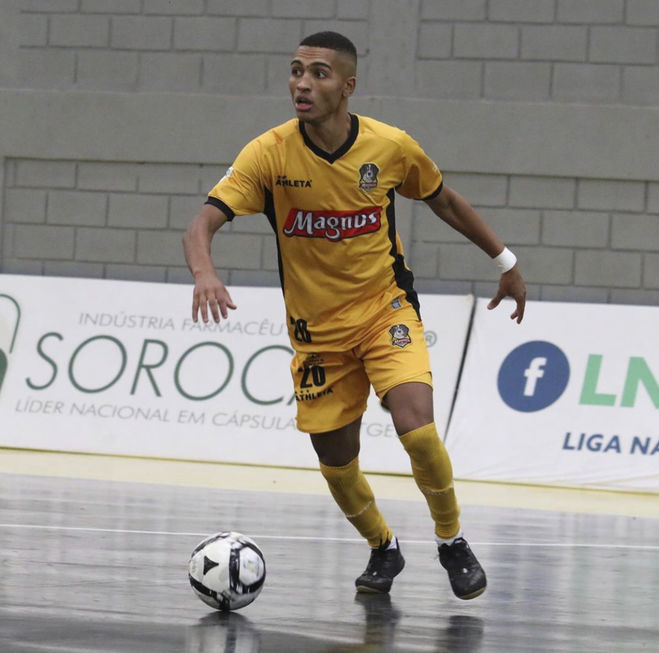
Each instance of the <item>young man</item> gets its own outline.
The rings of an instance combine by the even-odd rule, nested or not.
[[[404,132],[386,124],[348,112],[348,101],[356,86],[356,49],[348,39],[334,32],[322,32],[303,39],[292,58],[289,85],[296,118],[274,128],[249,143],[214,189],[184,236],[185,257],[194,278],[193,319],[224,319],[236,306],[215,271],[211,257],[211,241],[218,228],[236,216],[264,212],[275,233],[290,339],[295,352],[291,367],[297,401],[298,429],[308,432],[332,496],[345,515],[372,547],[367,569],[356,579],[357,591],[386,593],[405,564],[398,542],[378,508],[368,482],[359,467],[360,425],[371,385],[390,412],[401,443],[409,455],[415,481],[426,498],[435,527],[440,563],[446,568],[453,591],[461,599],[475,598],[486,589],[486,575],[462,535],[450,461],[434,425],[430,366],[412,273],[404,262],[402,246],[395,227],[394,195],[423,200],[436,215],[466,236],[488,254],[502,270],[498,291],[488,307],[493,308],[507,295],[517,300],[511,318],[522,322],[526,290],[514,256],[462,197],[443,183],[441,173],[416,142]]]

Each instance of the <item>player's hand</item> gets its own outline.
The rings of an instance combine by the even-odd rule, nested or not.
[[[490,310],[496,308],[504,297],[510,297],[514,299],[516,303],[516,310],[510,315],[511,319],[516,319],[517,323],[521,323],[524,315],[526,298],[526,288],[517,263],[512,269],[501,275],[497,294],[489,303],[487,307]]]
[[[193,297],[192,316],[194,322],[198,322],[199,312],[204,323],[209,322],[209,313],[217,324],[220,320],[220,316],[226,320],[228,317],[228,309],[237,309],[236,305],[234,304],[228,291],[222,282],[215,273],[206,273],[196,277]]]

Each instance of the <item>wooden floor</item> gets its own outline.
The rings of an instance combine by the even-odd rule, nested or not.
[[[440,653],[659,652],[659,497],[458,483],[465,533],[488,573],[489,588],[483,596],[467,603],[454,598],[437,560],[427,508],[411,479],[403,477],[371,477],[381,507],[400,540],[407,564],[388,596],[361,596],[354,593],[354,578],[364,569],[369,551],[335,507],[316,472],[20,452],[0,450],[0,647],[2,653],[68,652],[211,653],[431,651]],[[266,555],[268,575],[262,594],[252,605],[230,615],[217,614],[196,598],[187,582],[187,561],[194,544],[210,533],[229,529],[241,531],[255,538]]]

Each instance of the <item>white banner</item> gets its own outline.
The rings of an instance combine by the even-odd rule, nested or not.
[[[295,429],[295,400],[288,366],[292,353],[284,321],[285,315],[281,290],[273,288],[233,287],[231,293],[239,308],[219,324],[195,324],[191,318],[192,286],[165,284],[0,275],[0,446],[199,460],[310,467],[318,466],[308,438]],[[436,421],[441,430],[446,427],[462,355],[473,301],[472,296],[428,296],[420,298],[436,385]],[[396,437],[389,415],[381,409],[373,394],[363,421],[361,461],[365,470],[409,473],[409,462]]]
[[[648,307],[529,302],[522,325],[509,321],[512,309],[508,303],[491,312],[486,309],[487,300],[479,299],[456,403],[447,439],[456,478],[579,486],[659,492],[659,307]]]

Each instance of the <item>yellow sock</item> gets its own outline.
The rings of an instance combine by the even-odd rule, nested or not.
[[[449,456],[438,434],[434,423],[430,423],[400,436],[400,440],[410,457],[413,475],[418,486],[425,497],[435,524],[435,534],[441,538],[451,538],[460,531],[459,510],[454,490],[452,468]]]
[[[346,465],[338,467],[328,466],[320,463],[320,470],[327,482],[331,493],[336,502],[348,519],[368,542],[371,547],[377,547],[393,538],[393,535],[376,505],[374,495],[366,478],[360,469],[358,456]]]

